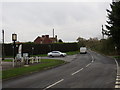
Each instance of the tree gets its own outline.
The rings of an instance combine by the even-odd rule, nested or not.
[[[62,39],[59,39],[58,42],[63,43]]]
[[[86,39],[79,37],[78,36],[77,40],[80,45],[81,46],[85,46],[86,40]]]
[[[110,4],[112,10],[111,11],[107,9],[108,15],[108,19],[107,24],[109,25],[105,25],[108,30],[107,32],[109,33],[108,36],[112,37],[113,40],[115,45],[120,52],[120,1],[118,2],[112,2],[112,4]]]
[[[78,42],[82,42],[87,41],[83,38],[79,37],[77,39]]]

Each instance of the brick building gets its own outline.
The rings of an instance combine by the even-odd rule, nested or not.
[[[57,41],[57,36],[56,34],[55,38],[51,37],[48,36],[50,35],[42,35],[42,37],[38,36],[34,41],[34,43],[39,44],[47,44],[56,43]]]

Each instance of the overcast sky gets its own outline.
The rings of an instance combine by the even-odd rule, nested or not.
[[[60,39],[61,39],[66,42],[75,42],[76,40],[79,36],[87,39],[91,37],[96,37],[101,38],[101,28],[102,24],[105,24],[107,19],[107,14],[106,9],[109,9],[110,7],[110,0],[106,0],[106,2],[61,2],[4,2],[0,3],[0,9],[2,10],[0,13],[0,15],[3,15],[0,18],[2,21],[0,24],[0,28],[5,30],[5,42],[12,42],[11,37],[12,33],[16,33],[18,36],[18,41],[23,42],[34,41],[34,39],[38,36],[40,36],[46,34],[50,35],[50,37],[52,37],[52,33],[53,27],[55,30],[55,35],[57,35],[59,40]],[[0,39],[2,36],[2,34],[0,34]]]

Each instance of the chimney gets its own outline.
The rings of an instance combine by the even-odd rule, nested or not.
[[[49,39],[49,35],[45,35],[47,39],[48,37]]]
[[[42,38],[46,37],[44,36],[46,35],[42,35]]]

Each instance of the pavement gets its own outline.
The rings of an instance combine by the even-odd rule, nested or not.
[[[34,73],[16,78],[4,81],[3,82],[3,88],[16,88],[14,89],[21,88],[37,88],[41,89],[42,87],[42,90],[46,90],[50,88],[115,88],[115,85],[117,73],[116,71],[117,69],[115,60],[111,58],[98,54],[94,52],[90,51],[89,53],[85,54],[77,54],[70,63],[68,63],[59,67],[54,68],[52,69],[40,72]]]
[[[5,70],[13,68],[13,63],[11,62],[2,62],[1,66],[2,64],[2,70]]]

